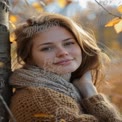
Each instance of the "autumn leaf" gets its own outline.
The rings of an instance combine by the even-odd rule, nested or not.
[[[63,119],[62,119],[58,122],[67,122]]]
[[[66,6],[67,2],[66,0],[58,0],[58,3],[61,8],[64,8]]]
[[[16,23],[18,19],[15,15],[10,15],[9,19],[10,19],[11,22]]]
[[[106,24],[105,27],[109,27],[113,26],[121,21],[121,19],[117,17],[113,19]]]
[[[122,32],[122,18],[121,21],[118,23],[114,25],[115,31],[118,33]]]
[[[41,117],[52,118],[55,116],[53,115],[52,115],[40,113],[41,114],[35,114],[34,117]]]
[[[114,26],[114,28],[116,32],[117,33],[118,33],[122,32],[122,19],[117,17],[107,23],[105,26],[105,27],[109,27]]]
[[[12,33],[10,35],[10,42],[15,43],[15,35],[16,34]]]
[[[9,21],[9,23],[12,27],[13,28],[15,29],[16,28],[15,24],[11,21]]]
[[[122,12],[122,5],[120,5],[117,9],[121,14]]]
[[[105,26],[105,27],[109,27],[114,26],[114,28],[116,32],[117,33],[118,33],[122,32],[122,17],[120,16],[121,17],[117,17],[108,22]],[[122,5],[121,5],[117,8],[120,13],[122,13]]]
[[[39,3],[36,2],[31,5],[38,11],[41,12],[43,11],[43,9]]]

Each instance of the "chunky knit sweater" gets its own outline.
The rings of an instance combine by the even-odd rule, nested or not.
[[[89,98],[81,99],[80,101],[79,96],[76,92],[77,92],[70,82],[68,82],[67,78],[57,77],[57,75],[53,74],[54,73],[44,75],[40,69],[36,68],[32,68],[30,69],[20,69],[14,72],[11,78],[10,79],[10,84],[14,86],[16,90],[11,100],[10,108],[17,122],[122,122],[122,119],[121,119],[116,111],[111,104],[107,101],[106,101],[105,97],[101,94],[96,95]],[[10,117],[10,122],[12,122],[12,120]]]
[[[122,122],[122,120],[118,117],[117,113],[113,110],[112,106],[111,106],[106,102],[101,94],[99,94],[90,98],[84,99],[81,104],[81,105],[85,106],[81,108],[79,106],[74,99],[70,98],[70,97],[58,92],[51,89],[42,87],[37,88],[31,87],[27,87],[29,88],[25,88],[17,90],[14,95],[11,102],[11,106],[10,107],[13,114],[17,121],[18,122]]]

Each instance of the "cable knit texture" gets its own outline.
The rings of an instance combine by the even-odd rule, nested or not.
[[[10,84],[14,86],[16,89],[16,91],[13,96],[11,100],[10,108],[13,114],[17,121],[18,122],[122,122],[122,120],[119,116],[116,111],[110,103],[106,101],[103,95],[99,94],[94,96],[90,98],[86,98],[86,99],[79,98],[79,94],[78,90],[74,87],[72,83],[69,82],[70,76],[71,75],[56,77],[59,76],[53,73],[50,74],[51,78],[45,71],[45,74],[42,74],[42,69],[40,69],[36,67],[26,67],[14,71],[14,72],[10,79]],[[10,117],[10,122],[12,122],[11,118]]]

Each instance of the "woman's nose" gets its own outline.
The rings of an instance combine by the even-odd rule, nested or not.
[[[67,50],[63,47],[61,47],[57,49],[56,55],[57,57],[61,57],[65,56],[69,54]]]

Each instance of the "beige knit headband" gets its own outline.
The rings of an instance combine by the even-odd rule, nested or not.
[[[27,20],[27,22],[28,26],[24,28],[26,29],[23,29],[23,34],[24,32],[27,36],[27,38],[32,37],[35,33],[42,32],[43,32],[48,29],[54,26],[60,26],[60,24],[58,20],[46,21],[42,23],[30,20]]]

